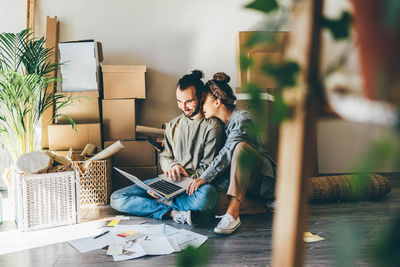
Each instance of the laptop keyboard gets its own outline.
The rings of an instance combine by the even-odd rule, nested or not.
[[[174,184],[164,180],[159,180],[149,185],[149,186],[167,195],[168,195],[176,191],[181,189],[182,188]]]

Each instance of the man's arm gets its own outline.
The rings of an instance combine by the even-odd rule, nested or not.
[[[159,154],[159,159],[160,165],[163,171],[166,172],[170,170],[174,165],[178,164],[178,163],[174,161],[174,156],[172,148],[172,131],[170,123],[168,123],[165,130],[164,137],[164,151]]]

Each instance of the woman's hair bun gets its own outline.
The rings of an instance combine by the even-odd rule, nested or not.
[[[222,82],[224,82],[228,83],[230,80],[230,76],[229,76],[223,72],[219,72],[215,74],[214,73],[213,79],[214,77],[214,80]]]
[[[198,70],[193,70],[191,75],[195,78],[200,80],[201,79],[204,77],[204,73],[202,71]]]

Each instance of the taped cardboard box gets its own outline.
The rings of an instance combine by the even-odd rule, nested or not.
[[[56,115],[59,114],[65,115],[73,119],[77,123],[97,123],[101,121],[99,95],[99,91],[82,91],[80,92],[60,92],[59,94],[69,97],[75,98],[70,105],[65,106],[56,111]],[[62,116],[58,116],[56,120],[56,124],[66,124],[70,121],[66,117]]]
[[[103,84],[104,90],[104,99],[115,99],[134,98],[145,99],[146,97],[145,75],[146,71],[146,65],[102,65]]]
[[[135,99],[114,99],[110,100],[102,100],[103,117],[104,139],[108,141],[117,140],[136,140],[136,122],[135,103]]]
[[[113,166],[122,167],[128,167],[151,166],[156,166],[156,152],[153,146],[146,141],[121,141],[125,148],[115,154],[112,158],[113,162]],[[105,148],[114,143],[107,141],[103,143]]]
[[[157,177],[157,166],[150,166],[148,167],[120,167],[120,169],[129,173],[137,177],[141,180],[145,180]],[[112,190],[114,191],[128,186],[133,185],[133,182],[124,176],[114,169],[112,173]]]
[[[71,147],[75,150],[82,150],[89,143],[93,144],[100,149],[102,147],[101,132],[101,127],[100,123],[92,123],[88,124],[76,124],[76,132],[70,124],[53,124],[48,126],[49,150],[69,150]]]

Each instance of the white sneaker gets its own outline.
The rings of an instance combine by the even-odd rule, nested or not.
[[[231,234],[237,229],[238,229],[241,224],[240,217],[239,217],[235,220],[230,214],[226,214],[222,216],[216,216],[216,218],[221,218],[221,220],[218,224],[214,229],[214,232],[220,234]]]
[[[191,218],[191,211],[189,210],[187,211],[176,211],[175,215],[173,216],[172,217],[174,221],[180,224],[184,224],[186,223],[191,226],[193,226],[194,225]]]

